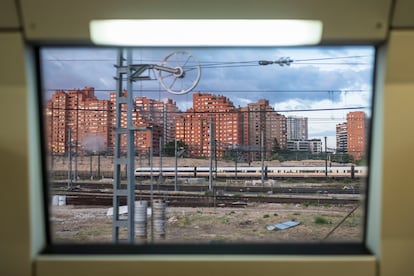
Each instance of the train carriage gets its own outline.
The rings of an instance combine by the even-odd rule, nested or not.
[[[365,177],[367,174],[367,166],[329,166],[327,174],[325,172],[326,170],[325,166],[264,166],[264,174],[266,178],[305,178],[334,177],[342,178],[347,177],[353,178],[358,177]],[[262,177],[262,167],[255,166],[251,167],[243,166],[238,167],[228,166],[221,166],[216,168],[212,168],[214,177],[245,177],[247,178]],[[173,177],[176,175],[179,177],[210,177],[210,168],[206,166],[187,167],[177,167],[177,171],[174,167],[162,167],[162,175],[166,177]],[[160,167],[141,167],[135,169],[135,174],[138,178],[140,176],[147,177],[160,175]]]

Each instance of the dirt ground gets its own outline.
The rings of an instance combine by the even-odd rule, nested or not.
[[[166,207],[166,238],[151,234],[151,217],[148,215],[147,242],[162,243],[172,243],[179,242],[184,243],[235,242],[275,242],[320,241],[325,239],[330,231],[334,229],[355,207],[351,205],[339,206],[314,206],[295,204],[252,204],[242,208],[178,208]],[[99,207],[65,206],[54,206],[51,210],[52,240],[57,243],[63,242],[78,243],[98,242],[106,243],[112,241],[112,217],[107,215],[108,208]],[[326,239],[330,241],[362,241],[363,209],[359,207]],[[290,220],[301,222],[298,226],[284,230],[267,230],[266,226]]]

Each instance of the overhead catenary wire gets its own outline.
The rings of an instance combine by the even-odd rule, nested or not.
[[[359,93],[372,92],[372,89],[361,90],[363,89],[349,89],[345,90],[339,89],[322,89],[318,90],[312,89],[299,89],[295,90],[291,89],[267,89],[231,90],[227,90],[199,88],[198,91],[208,91],[208,93],[233,93],[231,92],[240,93],[332,93]],[[291,65],[290,61],[292,61],[292,65],[298,64],[299,65],[366,65],[370,63],[356,62],[344,62],[344,60],[357,59],[372,58],[372,55],[353,55],[349,56],[313,58],[300,59],[280,58],[278,61],[289,60],[289,65]],[[226,68],[247,67],[260,66],[260,60],[249,60],[247,61],[201,61],[200,65],[203,69],[216,68]],[[91,59],[67,59],[54,58],[52,59],[46,59],[46,61],[67,62],[111,62],[116,60],[111,58]],[[132,93],[147,93],[156,92],[160,93],[159,89],[144,89],[134,89]],[[134,61],[142,63],[159,63],[159,61],[142,58]],[[93,89],[97,92],[112,92],[116,89]],[[49,92],[59,90],[73,90],[71,89],[58,89],[48,88],[43,91]],[[340,60],[340,62],[316,62],[319,61],[334,61],[336,60]]]
[[[337,62],[315,62],[317,61],[338,60],[355,59],[372,58],[372,55],[355,55],[353,56],[329,57],[318,58],[296,59],[291,59],[292,62],[288,65],[300,64],[325,65],[368,65],[371,63],[363,62],[343,62],[345,61]],[[261,66],[259,63],[260,60],[249,60],[247,61],[200,61],[200,65],[203,69],[214,68],[221,68]],[[64,59],[55,58],[51,59],[45,59],[45,61],[52,62],[115,62],[115,58],[101,59]],[[140,63],[160,63],[160,60],[150,59],[133,60]],[[187,67],[191,69],[191,66]]]
[[[231,90],[199,89],[200,91],[204,90],[210,93],[331,93],[361,93],[372,92],[371,89],[312,89],[300,89],[296,90],[286,89],[263,89]],[[352,56],[330,57],[316,58],[298,59],[296,60],[287,58],[294,63],[303,64],[316,64],[315,61],[341,60],[341,62],[336,62],[323,63],[328,65],[341,64],[366,64],[355,62],[356,63],[342,62],[344,60],[369,58],[373,56],[370,55],[356,55]],[[258,60],[250,60],[248,61],[204,61],[200,63],[203,68],[215,68],[238,67],[260,66]],[[371,107],[359,106],[353,107],[328,108],[312,109],[300,109],[278,110],[273,110],[280,113],[297,112],[324,111],[347,110],[366,109]],[[74,62],[90,62],[94,61],[99,62],[110,62],[116,60],[111,58],[93,59],[62,59],[56,58],[54,59],[46,59],[47,61]],[[160,93],[160,89],[144,89],[139,89],[133,90],[134,93],[147,93],[156,92]],[[49,88],[43,90],[48,92],[60,90],[73,91],[78,89],[55,89]],[[93,89],[97,92],[112,92],[116,89]],[[138,62],[151,62],[154,60],[142,59],[142,57]]]
[[[193,92],[208,93],[254,93],[258,92],[267,93],[365,93],[372,92],[372,89],[239,89],[208,89],[202,88],[197,90]],[[49,92],[60,91],[74,91],[81,90],[83,89],[65,88],[47,88],[42,90]],[[154,92],[159,92],[159,89],[134,89],[131,91],[143,93],[147,92],[149,93]],[[113,92],[117,89],[105,89],[101,88],[97,89],[93,88],[95,92]]]
[[[313,61],[336,60],[341,59],[370,58],[374,57],[371,55],[353,55],[349,56],[329,57],[314,58],[298,59],[292,59],[296,62]],[[116,60],[115,58],[87,59],[64,58],[50,58],[44,60],[49,61],[57,61],[82,62],[87,61],[106,62],[110,61],[111,62],[115,62]],[[241,64],[256,63],[260,60],[251,60],[247,61],[200,61],[201,64],[212,65],[235,64]],[[159,62],[159,60],[153,59],[134,59],[133,62],[148,63]]]
[[[234,110],[226,110],[225,112],[221,111],[197,111],[193,110],[181,111],[169,111],[168,114],[183,114],[187,113],[192,114],[217,114],[240,113],[246,112],[255,113],[266,113],[275,112],[279,113],[298,112],[328,111],[351,110],[357,110],[371,108],[368,106],[355,106],[353,107],[343,107],[333,108],[299,109],[275,110],[257,110],[241,111],[235,108]],[[56,110],[75,111],[80,111],[101,112],[115,112],[115,109],[110,109],[88,108],[71,108],[51,107],[50,109]],[[154,114],[159,113],[163,113],[163,111],[149,111],[144,109],[142,110],[137,107],[136,111],[140,111],[154,113]],[[121,110],[122,113],[127,111]]]

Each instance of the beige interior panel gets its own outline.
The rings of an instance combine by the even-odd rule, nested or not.
[[[14,29],[20,27],[18,15],[16,7],[15,1],[11,0],[1,0],[0,3],[0,29]]]
[[[174,1],[164,0],[157,1],[109,0],[67,0],[63,1],[45,0],[21,0],[26,36],[29,40],[54,41],[89,42],[89,22],[93,19],[137,19],[142,18],[163,19],[168,18],[173,19],[190,18],[253,19],[257,18],[264,19],[315,19],[322,20],[324,26],[323,41],[328,42],[349,42],[378,41],[386,39],[389,10],[392,0],[371,0],[361,1],[357,0],[339,1],[322,0],[306,1],[295,0],[287,1],[278,0],[270,1],[265,0],[231,1],[212,0],[208,1],[202,1],[178,0]]]

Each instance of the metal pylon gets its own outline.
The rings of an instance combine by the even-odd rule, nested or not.
[[[116,94],[115,137],[114,162],[114,175],[113,198],[113,221],[112,234],[113,240],[116,244],[121,241],[120,236],[120,231],[123,227],[127,229],[127,237],[126,241],[130,243],[134,242],[135,235],[134,231],[135,227],[135,206],[134,195],[135,191],[134,164],[134,132],[132,124],[133,94],[132,96],[132,81],[130,78],[130,64],[132,60],[132,53],[128,49],[126,64],[123,55],[123,50],[119,50],[117,58],[117,71],[116,75],[117,89]],[[119,212],[121,204],[126,201],[128,208],[127,218],[121,219]],[[121,175],[123,165],[126,169],[127,179],[127,183],[126,187],[122,187],[121,182]],[[123,80],[127,78],[127,94],[124,93]],[[122,151],[122,140],[127,142],[127,151]],[[125,111],[127,112],[126,125],[122,115]]]
[[[150,76],[142,76],[142,74],[148,70],[156,70],[158,79],[163,87],[169,92],[178,95],[187,93],[196,86],[200,78],[200,66],[198,61],[190,53],[183,51],[174,52],[166,57],[161,65],[151,64],[132,64],[132,49],[124,50],[120,49],[117,56],[116,89],[115,139],[114,160],[113,210],[113,223],[112,232],[113,242],[118,243],[122,241],[120,238],[120,231],[123,227],[127,229],[127,237],[124,242],[133,243],[135,239],[135,131],[143,131],[150,130],[152,135],[152,127],[138,127],[133,125],[133,112],[134,106],[132,82],[142,80],[150,80]],[[121,204],[126,202],[128,209],[126,217],[122,219],[119,213]],[[127,182],[126,187],[122,185],[121,178],[122,166],[125,166]],[[126,152],[122,150],[122,141],[126,141],[127,148]],[[121,114],[126,111],[127,112],[126,123]],[[150,156],[152,168],[152,137],[151,140],[151,151]],[[124,81],[126,81],[127,94],[124,93]],[[124,59],[124,51],[126,51],[126,59]]]
[[[132,244],[135,240],[135,131],[151,131],[151,146],[152,144],[152,127],[144,126],[133,126],[133,116],[134,104],[132,83],[139,80],[150,80],[145,76],[141,76],[145,71],[151,69],[172,71],[176,69],[150,64],[132,64],[132,49],[126,49],[126,61],[124,57],[124,50],[120,49],[118,52],[117,61],[116,83],[117,88],[116,95],[115,134],[114,165],[113,205],[113,214],[112,235],[114,243],[127,242]],[[126,202],[127,206],[127,214],[121,218],[120,213],[120,206]],[[127,181],[126,186],[122,184],[121,179],[122,169],[123,165],[125,168]],[[123,227],[127,232],[127,238],[120,239],[120,231]],[[126,141],[127,146],[126,151],[122,149],[122,141]],[[126,95],[124,92],[124,81],[126,81]],[[127,112],[126,121],[122,113]]]

